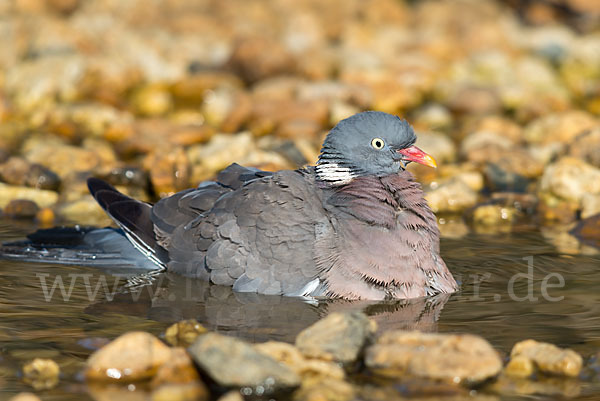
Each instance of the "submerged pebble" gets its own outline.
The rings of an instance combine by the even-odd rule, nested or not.
[[[37,358],[23,367],[24,381],[32,386],[35,390],[46,390],[55,387],[59,381],[60,368],[56,362],[50,359]]]

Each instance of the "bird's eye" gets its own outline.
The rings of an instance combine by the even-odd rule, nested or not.
[[[384,141],[380,138],[373,138],[371,142],[371,146],[376,149],[379,150],[383,148],[385,144],[384,145]]]

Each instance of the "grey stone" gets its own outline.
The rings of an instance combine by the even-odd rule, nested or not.
[[[340,363],[347,364],[355,361],[362,350],[364,345],[370,338],[376,328],[375,323],[369,320],[363,313],[357,312],[350,313],[333,313],[302,331],[296,338],[296,347],[307,357],[328,360],[332,360]]]
[[[272,358],[257,351],[249,344],[240,340],[215,333],[208,333],[199,337],[188,349],[189,353],[200,368],[218,384],[224,387],[239,387],[258,395],[274,393],[281,391],[292,390],[300,385],[300,379],[293,371]]]

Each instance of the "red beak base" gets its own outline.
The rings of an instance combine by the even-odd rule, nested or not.
[[[410,146],[410,147],[398,150],[397,152],[403,155],[403,161],[409,161],[414,162],[425,165],[430,167],[437,168],[437,164],[435,160],[431,156],[415,146]]]

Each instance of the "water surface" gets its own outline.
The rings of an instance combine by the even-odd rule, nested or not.
[[[458,240],[442,239],[442,254],[451,270],[461,282],[461,292],[449,296],[383,303],[334,301],[310,303],[291,298],[234,293],[229,289],[168,274],[160,275],[146,285],[144,279],[130,280],[122,274],[113,275],[91,268],[0,261],[0,400],[6,399],[18,392],[31,389],[18,378],[21,365],[36,357],[48,357],[58,362],[63,372],[60,386],[42,393],[42,399],[93,399],[78,374],[86,359],[96,346],[129,330],[145,330],[160,336],[168,325],[181,319],[195,318],[212,330],[254,341],[276,340],[292,341],[299,331],[330,312],[346,310],[363,310],[378,322],[380,329],[413,328],[426,331],[475,333],[485,337],[503,355],[507,355],[515,342],[530,338],[572,348],[586,356],[593,355],[600,347],[600,258],[596,256],[570,255],[562,254],[537,231],[494,235],[471,234]],[[33,226],[4,221],[0,225],[0,241],[16,239],[33,230]],[[600,388],[592,381],[578,385],[572,394],[578,399],[600,399]],[[500,399],[552,399],[552,395],[526,397],[504,396]]]

